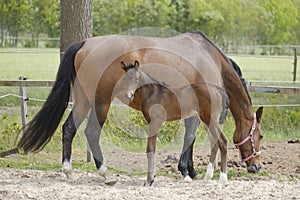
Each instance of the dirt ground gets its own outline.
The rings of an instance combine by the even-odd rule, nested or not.
[[[217,174],[214,179],[208,182],[201,179],[186,183],[182,181],[180,176],[176,169],[180,154],[177,149],[163,149],[156,153],[156,161],[158,174],[170,174],[167,176],[158,175],[151,188],[142,187],[146,177],[138,175],[141,170],[146,170],[146,155],[142,153],[138,153],[122,152],[114,148],[104,149],[106,162],[108,166],[129,172],[132,175],[124,175],[127,173],[123,173],[116,175],[118,182],[113,186],[104,185],[104,180],[95,172],[88,172],[78,169],[74,169],[72,178],[67,179],[63,173],[58,170],[53,171],[22,170],[9,168],[5,169],[0,169],[0,199],[226,199],[300,199],[300,141],[295,139],[287,141],[272,143],[262,143],[262,164],[261,175],[240,175],[246,171],[245,166],[240,162],[234,147],[229,147],[228,170],[235,174],[229,181],[225,188],[219,188],[217,184],[218,180]],[[195,150],[195,168],[201,172],[206,168],[208,157],[205,152],[205,148]],[[204,177],[202,172],[199,177]],[[138,174],[134,174],[135,170]]]

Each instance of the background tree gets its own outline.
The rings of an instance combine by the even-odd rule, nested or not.
[[[93,5],[91,0],[45,0],[1,0],[0,11],[1,46],[7,47],[12,46],[17,46],[19,41],[18,37],[31,37],[21,44],[29,46],[38,46],[38,39],[41,35],[51,37],[59,37],[60,32],[59,25],[60,25],[59,14],[61,12],[63,27],[62,34],[65,34],[64,30],[71,34],[76,34],[76,30],[82,29],[82,33],[87,34],[83,37],[73,37],[72,42],[91,36],[87,30],[92,28],[84,28],[84,26],[91,27],[92,23],[88,11],[93,9],[93,35],[114,34],[137,28],[150,27],[166,28],[180,32],[185,32],[191,30],[199,30],[203,32],[225,50],[229,46],[266,44],[272,45],[291,44],[299,44],[300,40],[300,0],[227,0],[221,4],[219,0],[121,0],[93,0]],[[48,42],[45,46],[50,47],[56,45]],[[66,44],[71,44],[65,38]],[[89,21],[88,24],[82,22]]]
[[[58,0],[30,0],[29,3],[28,16],[27,18],[28,20],[26,24],[27,27],[30,32],[32,40],[30,44],[29,43],[30,47],[38,47],[38,39],[40,34],[43,33],[49,33],[48,36],[52,37],[51,33],[52,33],[54,27],[57,30],[56,33],[59,33],[58,28],[59,28],[58,23],[59,25],[58,20],[59,20],[57,11],[59,12],[58,8],[59,2]],[[57,36],[59,34],[56,34],[56,38]]]
[[[6,45],[12,47],[16,47],[18,43],[18,37],[21,32],[25,30],[26,14],[29,7],[25,0],[4,0],[1,4],[2,10],[4,11],[3,15],[4,19],[0,20],[4,23],[2,25],[2,29],[1,33],[5,34],[6,32],[8,35],[10,40],[6,40]]]
[[[60,52],[64,52],[67,47],[71,44],[78,41],[85,39],[92,36],[92,0],[60,0]]]

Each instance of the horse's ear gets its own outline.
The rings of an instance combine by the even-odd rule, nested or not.
[[[263,107],[259,107],[256,112],[256,114],[257,122],[260,123],[261,121],[262,116],[263,112]]]
[[[136,59],[135,61],[134,66],[137,70],[139,67],[139,63]]]
[[[124,62],[122,60],[120,64],[122,68],[124,71],[127,71],[127,68]]]

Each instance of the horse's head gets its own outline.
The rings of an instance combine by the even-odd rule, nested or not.
[[[123,80],[122,84],[123,88],[125,91],[125,95],[126,99],[130,102],[133,100],[135,91],[138,87],[139,80],[140,76],[139,67],[139,63],[136,59],[134,63],[135,64],[129,63],[127,66],[122,60],[121,62],[121,66],[124,71],[125,71],[125,75],[123,76]]]
[[[263,137],[261,127],[261,120],[263,112],[263,107],[260,107],[254,114],[254,118],[251,125],[250,124],[250,123],[246,126],[241,126],[240,130],[237,129],[236,131],[241,131],[241,133],[239,134],[235,133],[234,140],[235,145],[239,151],[240,155],[241,158],[243,162],[246,162],[248,172],[253,173],[257,172],[259,171],[261,167],[260,162],[260,142]],[[242,137],[237,137],[235,136],[239,135]],[[249,128],[249,124],[250,125],[250,131]]]

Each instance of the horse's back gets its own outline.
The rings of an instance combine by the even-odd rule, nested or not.
[[[217,57],[209,49],[209,43],[199,40],[192,34],[182,34],[177,36],[166,38],[148,37],[125,35],[111,35],[95,37],[86,39],[85,43],[76,55],[75,62],[76,70],[79,75],[79,82],[83,85],[83,89],[87,91],[87,96],[93,97],[97,90],[107,90],[107,94],[112,92],[115,85],[124,73],[119,65],[121,61],[128,63],[138,59],[141,64],[141,69],[145,71],[155,78],[172,86],[177,87],[181,87],[198,82],[210,82],[222,88],[221,67]],[[104,84],[107,88],[101,88]]]

